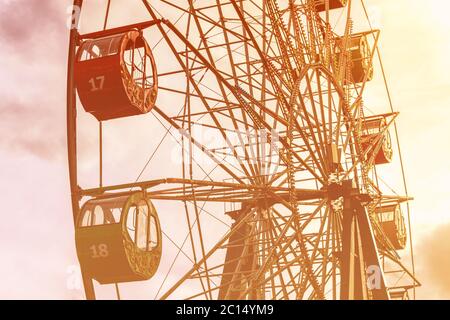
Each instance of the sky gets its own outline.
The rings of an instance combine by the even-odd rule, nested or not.
[[[65,89],[68,36],[66,25],[70,0],[0,0],[0,199],[2,203],[0,230],[1,278],[0,299],[79,299],[84,297],[76,277],[77,263],[69,195],[69,187],[65,140]],[[417,297],[423,299],[450,299],[450,228],[449,149],[450,127],[450,20],[448,16],[450,3],[445,0],[414,1],[365,0],[375,25],[382,29],[380,46],[395,108],[400,111],[398,123],[409,192],[415,199],[411,204],[413,235],[417,275],[423,285],[417,292]],[[139,292],[141,298],[151,298],[144,289]],[[376,99],[376,87],[367,99]],[[84,147],[89,149],[93,145],[88,143]]]

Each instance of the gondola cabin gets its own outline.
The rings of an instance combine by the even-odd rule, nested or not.
[[[375,212],[379,215],[379,219],[381,223],[382,228],[387,237],[395,249],[398,250],[404,249],[406,246],[407,235],[405,222],[404,217],[401,210],[400,204],[396,203],[398,204],[386,205],[377,208]]]
[[[329,1],[329,8],[330,10],[335,9],[337,9],[345,7],[347,3],[347,0],[328,0]],[[315,0],[315,3],[316,9],[319,13],[320,12],[326,11],[326,0]]]
[[[336,54],[340,57],[344,51],[348,51],[350,60],[351,68],[349,78],[347,78],[347,84],[354,83],[360,83],[364,81],[364,80],[369,81],[373,79],[373,65],[371,59],[371,49],[366,35],[362,34],[349,35],[347,42],[343,37],[341,37],[336,39]]]
[[[374,117],[370,118],[364,119],[362,124],[361,143],[366,159],[373,159],[375,165],[391,163],[393,156],[393,152],[390,133],[386,128],[386,119],[383,117]]]
[[[161,232],[158,216],[154,207],[150,201],[146,200],[140,191],[126,196],[117,196],[88,200],[82,208],[77,222],[76,233],[76,244],[78,257],[83,271],[86,275],[102,284],[147,280],[153,276],[159,265],[162,251]]]
[[[150,48],[140,32],[135,30],[119,34],[82,41],[77,54],[75,65],[75,82],[80,100],[86,112],[90,113],[100,121],[137,115],[149,112],[155,104],[157,93],[157,78],[156,65]]]

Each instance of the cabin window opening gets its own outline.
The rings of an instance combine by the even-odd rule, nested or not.
[[[136,241],[135,241],[138,248],[145,250],[147,249],[148,229],[148,220],[149,222],[148,215],[148,208],[147,204],[144,202],[137,206],[137,208],[136,229],[135,233],[136,233],[135,237]]]
[[[136,224],[136,215],[137,209],[136,205],[132,205],[129,209],[127,216],[127,220],[126,227],[129,235],[132,241],[135,242]]]
[[[136,85],[138,90],[137,94],[140,99],[145,99],[150,92],[149,90],[154,86],[153,72],[151,60],[146,53],[145,47],[136,48],[134,47],[125,51],[123,56],[124,58],[124,63],[128,72],[126,75],[130,81]]]
[[[384,125],[383,120],[368,120],[363,122],[363,127],[365,130],[366,134],[371,135],[379,134],[383,129]]]
[[[96,205],[98,206],[95,206],[93,213],[91,225],[93,226],[100,225],[104,224],[105,220],[105,215],[103,209],[100,205]]]
[[[96,39],[87,41],[83,44],[82,51],[81,55],[79,57],[79,61],[83,61],[92,60],[113,55],[118,54],[120,47],[121,40],[124,35],[118,35],[120,36],[115,35],[115,36],[106,37],[101,39]]]
[[[92,210],[88,209],[89,210],[86,210],[82,218],[81,225],[83,227],[89,226],[91,225],[92,215]]]
[[[141,203],[130,206],[127,217],[127,222],[126,224],[128,233],[132,241],[136,243],[137,247],[141,249],[146,250],[147,246],[148,232],[148,206],[146,202],[142,201]]]
[[[112,210],[111,208],[111,213],[113,221],[113,222],[110,223],[119,223],[120,221],[121,216],[122,212],[122,208],[113,208]]]
[[[150,224],[149,229],[148,246],[147,250],[150,251],[157,247],[158,245],[158,230],[155,217],[154,216],[150,216]]]
[[[388,211],[386,212],[382,212],[381,214],[381,218],[382,222],[385,222],[394,221],[394,211]]]
[[[122,214],[122,208],[126,197],[122,197],[114,199],[103,199],[94,201],[87,204],[82,214],[80,222],[80,227],[88,227],[101,225],[116,224],[120,222]]]
[[[124,62],[127,68],[129,75],[133,81],[137,82],[140,86],[142,83],[142,81],[146,73],[144,69],[144,65],[146,65],[146,56],[144,48],[132,48],[124,52]]]

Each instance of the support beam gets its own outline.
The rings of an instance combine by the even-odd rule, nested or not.
[[[84,289],[85,291],[85,295],[87,300],[96,300],[95,288],[94,287],[93,279],[83,273],[82,276]]]
[[[236,220],[231,228],[235,230],[228,240],[226,255],[224,265],[223,274],[219,291],[218,300],[234,300],[238,299],[242,292],[246,290],[247,276],[251,271],[256,254],[254,246],[246,244],[246,242],[254,242],[248,239],[252,228],[248,223],[240,224],[241,219],[249,212],[249,208],[244,208],[231,217]]]
[[[80,210],[79,205],[80,196],[78,192],[77,161],[76,119],[76,93],[74,81],[74,66],[78,37],[77,24],[79,17],[75,16],[80,13],[83,4],[83,0],[74,0],[73,4],[74,12],[73,20],[74,24],[70,32],[67,77],[67,107],[66,111],[67,125],[67,143],[69,175],[71,192],[72,210],[74,225],[75,227],[78,216]],[[85,274],[82,269],[82,275],[86,298],[89,300],[95,300],[95,292],[92,279]]]
[[[340,296],[341,300],[363,300],[367,299],[382,300],[389,300],[389,294],[385,282],[384,275],[369,217],[363,204],[363,195],[358,194],[358,191],[352,187],[352,181],[344,181],[343,186],[344,205],[343,212],[342,253],[341,258],[341,289]]]

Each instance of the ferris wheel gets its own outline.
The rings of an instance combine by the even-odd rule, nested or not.
[[[372,28],[363,0],[271,0],[103,1],[75,0],[69,48],[67,122],[69,166],[77,252],[87,299],[95,299],[95,281],[101,285],[115,284],[118,294],[120,282],[147,281],[158,299],[407,299],[420,284],[415,276],[407,191],[395,121],[398,115],[393,108],[378,46],[381,31]],[[381,106],[373,106],[363,97],[376,77],[386,84],[387,101]],[[367,29],[355,31],[356,22],[364,19],[368,20]],[[86,138],[93,147],[84,147],[81,140]]]

